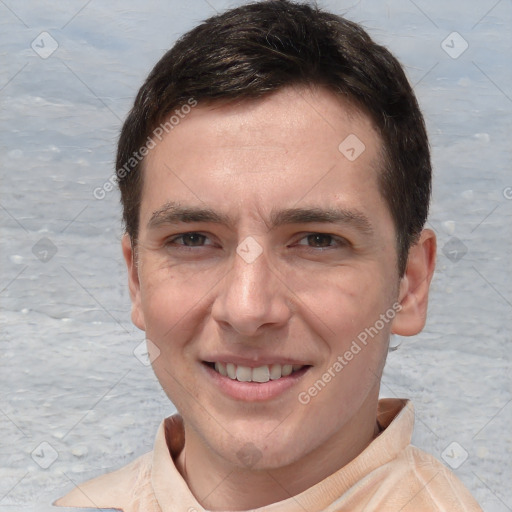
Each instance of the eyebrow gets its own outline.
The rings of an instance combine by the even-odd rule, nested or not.
[[[291,224],[324,223],[349,225],[368,235],[373,235],[372,225],[368,217],[358,210],[350,210],[343,208],[303,207],[305,208],[291,208],[279,210],[272,210],[270,217],[270,229]],[[169,202],[153,213],[147,225],[148,229],[152,229],[168,224],[205,222],[224,225],[228,227],[233,227],[233,222],[230,217],[207,207],[195,207],[183,206],[176,202]]]

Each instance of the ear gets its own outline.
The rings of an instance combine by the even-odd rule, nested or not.
[[[132,304],[131,318],[135,326],[142,330],[145,330],[145,324],[141,301],[141,292],[138,271],[137,260],[134,247],[132,246],[132,242],[128,234],[124,234],[122,241],[122,249],[124,258],[127,266],[129,290]]]
[[[411,336],[419,333],[423,328],[426,321],[429,290],[435,267],[436,251],[436,235],[431,229],[424,229],[421,234],[419,241],[410,249],[405,273],[400,282],[399,295],[398,301],[402,307],[395,317],[392,324],[392,333],[404,336]]]

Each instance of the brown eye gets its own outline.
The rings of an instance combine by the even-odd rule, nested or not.
[[[199,233],[191,232],[189,233],[185,233],[175,237],[169,241],[170,244],[175,245],[189,247],[200,247],[204,245],[207,239],[205,235]]]
[[[326,233],[309,233],[302,237],[297,243],[297,245],[303,247],[304,249],[316,252],[320,252],[324,249],[343,249],[351,244],[344,238]]]
[[[189,233],[182,235],[182,239],[184,243],[184,245],[189,246],[199,246],[203,244],[206,239],[206,237],[197,233]]]
[[[315,234],[311,234],[306,237],[309,244],[314,247],[318,247],[322,248],[331,246],[331,242],[333,241],[333,237],[331,235],[320,233]]]

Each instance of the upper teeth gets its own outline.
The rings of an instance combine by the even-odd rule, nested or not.
[[[302,368],[302,365],[293,365],[287,364],[283,365],[279,364],[265,365],[254,368],[238,365],[238,366],[232,363],[223,364],[225,363],[215,362],[215,370],[222,375],[241,382],[257,382],[262,383],[281,378],[289,375],[293,372]]]

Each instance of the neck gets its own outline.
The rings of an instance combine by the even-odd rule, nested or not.
[[[204,508],[215,511],[220,510],[240,511],[263,507],[292,497],[306,490],[339,470],[360,454],[380,432],[376,419],[377,405],[377,396],[372,407],[363,408],[363,413],[352,419],[337,433],[316,449],[305,456],[284,467],[269,469],[253,470],[232,465],[211,450],[198,438],[196,433],[185,426],[185,446],[176,461],[176,466],[188,485],[191,491]]]

